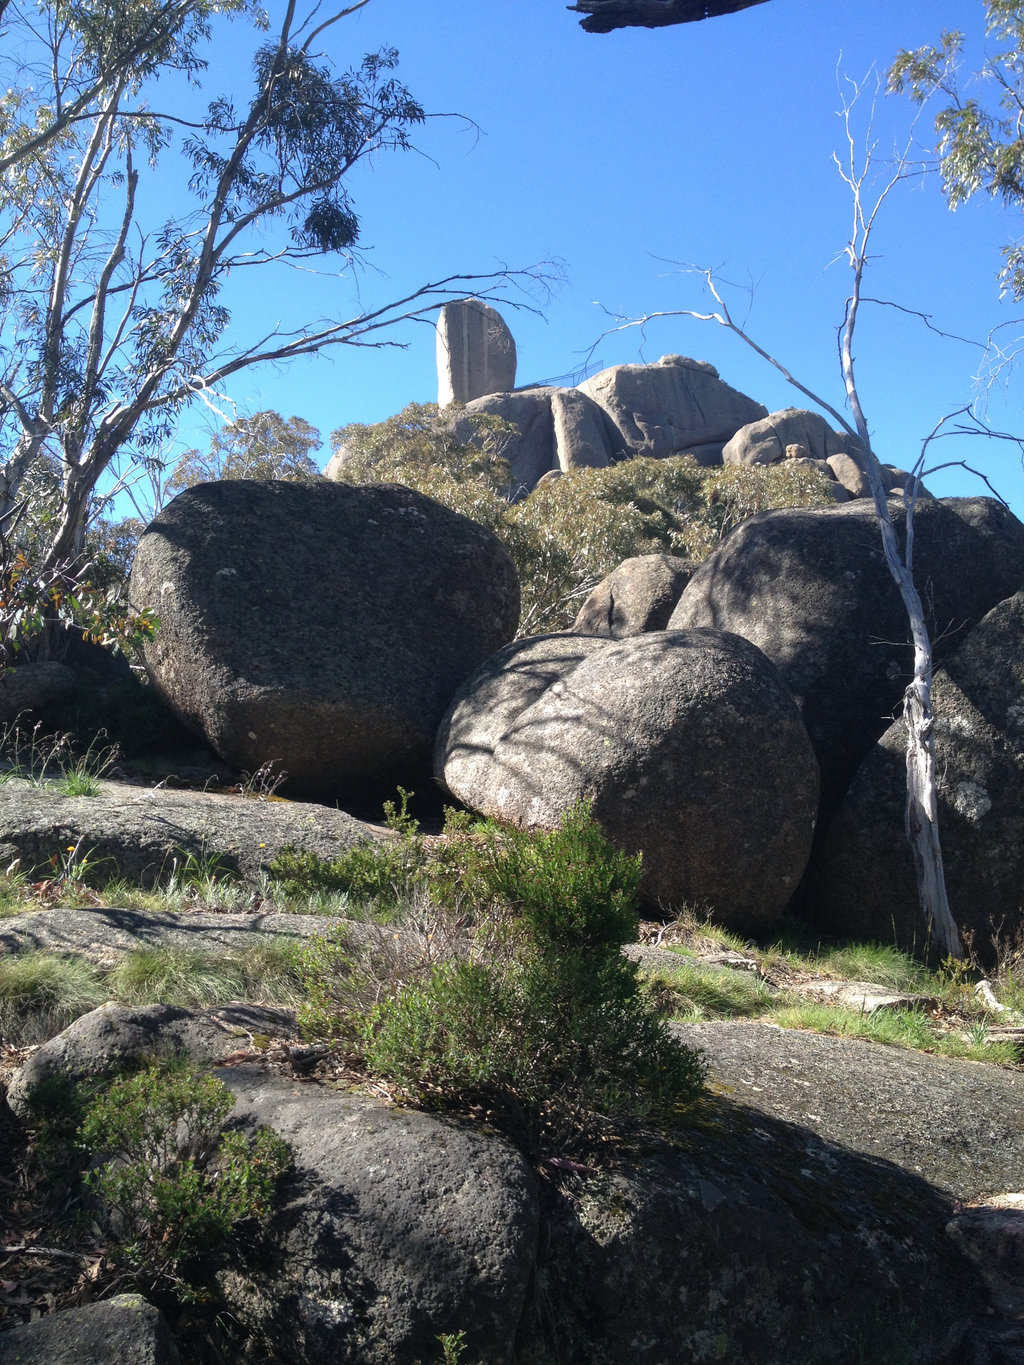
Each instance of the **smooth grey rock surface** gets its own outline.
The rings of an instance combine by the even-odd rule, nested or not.
[[[652,554],[626,559],[595,587],[584,602],[572,626],[574,632],[618,638],[667,628],[672,612],[696,567],[691,561],[667,554]]]
[[[217,914],[199,911],[182,913],[143,911],[113,907],[55,908],[18,914],[0,919],[0,948],[7,952],[37,951],[80,954],[98,962],[113,962],[120,954],[145,948],[166,946],[215,952],[235,952],[258,940],[292,944],[349,921],[321,916],[284,913]]]
[[[858,1154],[896,1164],[957,1200],[968,1201],[1024,1187],[1024,1074],[1020,1070],[936,1056],[861,1040],[787,1029],[759,1022],[710,1021],[671,1024],[672,1032],[689,1046],[701,1049],[709,1060],[712,1090],[729,1101],[791,1124]]]
[[[578,389],[557,388],[552,391],[551,404],[556,466],[564,472],[580,467],[605,467],[612,462],[614,452],[613,431],[602,408]]]
[[[61,1311],[0,1333],[0,1362],[4,1365],[180,1365],[181,1359],[162,1313],[138,1294],[124,1293],[103,1301]]]
[[[491,305],[476,297],[445,303],[439,311],[436,329],[436,348],[438,379],[438,406],[444,407],[453,402],[464,403],[487,394],[509,390],[515,387],[517,357],[514,339],[499,312]]]
[[[604,370],[578,386],[605,410],[618,432],[623,447],[630,455],[660,458],[728,441],[741,426],[768,415],[766,408],[723,382],[711,365],[680,356],[665,356],[655,365],[620,365]]]
[[[253,772],[271,760],[288,774],[288,790],[305,795],[352,798],[392,792],[399,782],[413,789],[428,772],[434,733],[458,683],[516,632],[520,589],[513,561],[497,539],[482,526],[401,485],[232,480],[190,487],[164,508],[140,538],[129,589],[134,606],[152,605],[161,619],[160,629],[145,648],[145,663],[156,688],[185,723],[202,734],[224,759]]]
[[[281,1362],[333,1361],[341,1365],[407,1365],[436,1358],[439,1333],[465,1331],[468,1359],[509,1365],[531,1275],[538,1228],[537,1180],[524,1159],[507,1141],[476,1126],[387,1105],[373,1099],[281,1080],[249,1067],[231,1067],[215,1072],[236,1097],[231,1122],[274,1129],[291,1147],[294,1170],[283,1208],[275,1219],[261,1266],[225,1273],[221,1283],[236,1319],[269,1338]]]
[[[776,1087],[801,1114],[791,1123],[774,1116],[758,1086],[762,1053],[755,1044],[747,1087],[736,1072],[720,1065],[726,1050],[711,1036],[716,1029],[746,1030],[753,1040],[765,1032],[759,1025],[708,1025],[682,1030],[686,1042],[708,1043],[718,1092],[674,1132],[672,1144],[624,1155],[609,1169],[546,1181],[542,1187],[544,1236],[538,1248],[538,1300],[525,1320],[518,1360],[522,1365],[551,1357],[571,1365],[684,1365],[720,1360],[743,1365],[828,1365],[832,1362],[915,1365],[961,1360],[971,1317],[985,1312],[985,1295],[975,1269],[962,1258],[944,1231],[954,1200],[899,1164],[848,1147],[816,1119],[830,1111],[815,1107],[817,1077],[794,1066],[779,1076]],[[852,1112],[860,1101],[878,1117],[867,1075],[855,1074],[843,1097],[844,1070],[827,1077],[832,1095]],[[776,1081],[771,1055],[764,1059],[769,1085]],[[802,1056],[800,1034],[785,1058]],[[885,1099],[896,1099],[895,1087],[883,1087]]]
[[[516,427],[516,435],[501,438],[500,451],[509,464],[513,496],[520,497],[528,493],[547,472],[557,468],[557,462],[550,388],[534,387],[511,393],[493,393],[465,404],[467,415],[486,414],[500,418]],[[455,429],[460,439],[472,439],[472,428],[457,421]]]
[[[821,416],[813,412],[796,408],[786,408],[748,423],[739,429],[725,445],[723,451],[723,463],[745,466],[774,463],[787,457],[787,446],[798,445],[804,448],[800,454],[816,459],[826,459],[847,450],[850,439],[832,430]]]
[[[257,879],[262,867],[289,845],[327,859],[357,843],[386,837],[382,830],[334,808],[312,803],[250,799],[240,796],[159,787],[151,788],[104,780],[96,797],[68,797],[52,786],[37,787],[17,778],[0,783],[0,861],[4,867],[18,858],[22,872],[44,875],[65,864],[74,852],[107,877],[122,876],[150,887],[177,865],[203,867],[212,862],[222,870]]]
[[[771,921],[783,908],[805,869],[817,799],[817,772],[813,752],[793,699],[763,655],[744,640],[711,630],[653,632],[616,641],[582,636],[552,636],[516,643],[492,658],[458,692],[438,732],[434,772],[455,796],[476,810],[524,828],[554,828],[564,812],[585,798],[608,837],[622,848],[643,853],[645,896],[662,906],[701,903],[722,923],[744,932]]]
[[[602,408],[579,390],[550,386],[540,386],[507,393],[493,393],[466,404],[466,412],[471,415],[482,413],[499,417],[515,426],[517,435],[500,438],[500,453],[509,463],[513,493],[519,497],[526,496],[547,473],[585,467],[604,467],[611,463],[616,452],[616,433]],[[468,423],[460,428],[457,421],[456,428],[472,439]]]

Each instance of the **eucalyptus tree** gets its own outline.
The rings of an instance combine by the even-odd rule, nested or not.
[[[448,277],[369,311],[277,324],[264,336],[238,338],[223,291],[229,278],[326,257],[345,268],[359,239],[359,223],[345,180],[355,166],[385,150],[406,148],[425,111],[395,75],[397,53],[390,48],[369,55],[341,71],[321,51],[328,28],[368,4],[363,0],[330,12],[315,4],[303,15],[296,0],[280,0],[268,20],[254,0],[54,0],[43,6],[12,0],[4,14],[0,110],[0,438],[0,533],[16,524],[33,470],[42,463],[59,470],[59,487],[35,567],[41,582],[79,557],[90,504],[100,479],[132,462],[154,460],[182,408],[247,368],[348,344],[381,344],[378,332],[399,320],[425,313],[445,298],[486,291],[497,277]],[[218,41],[252,51],[247,94],[208,96],[207,64]]]
[[[212,437],[209,451],[189,450],[180,458],[165,485],[165,493],[173,494],[201,482],[225,479],[279,479],[289,481],[302,481],[316,478],[322,473],[310,454],[321,445],[321,433],[303,418],[296,416],[286,418],[273,410],[264,410],[249,416],[242,416],[226,424]]]
[[[938,44],[899,53],[889,73],[889,90],[907,93],[920,105],[934,97],[946,100],[934,117],[940,171],[949,206],[955,208],[980,191],[988,194],[1013,211],[1024,211],[1024,0],[985,0],[986,36],[993,43],[973,81],[962,81],[964,34],[956,30],[943,31]],[[1000,278],[1004,293],[1024,300],[1024,241],[1017,239],[1003,247],[1004,263]]]

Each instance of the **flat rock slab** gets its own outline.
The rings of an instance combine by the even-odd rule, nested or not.
[[[708,1022],[672,1025],[673,1031],[687,1044],[702,1049],[709,1058],[713,1088],[746,1107],[794,1123],[852,1151],[889,1160],[963,1201],[1024,1188],[1024,1075],[1016,1071],[970,1061],[942,1058],[864,1041],[790,1030],[759,1023]]]
[[[117,782],[102,782],[99,796],[70,798],[52,787],[38,787],[17,778],[0,783],[0,861],[5,865],[19,857],[24,871],[45,869],[55,857],[62,864],[72,848],[102,873],[150,885],[190,858],[202,865],[215,857],[221,869],[254,878],[287,845],[330,859],[357,842],[388,837],[383,831],[334,808],[317,804],[158,788],[148,789]]]
[[[146,948],[169,946],[207,952],[229,952],[243,949],[256,938],[297,942],[350,922],[321,916],[278,913],[236,914],[149,912],[115,908],[87,909],[56,908],[0,918],[0,952],[40,951],[79,954],[102,962],[120,953]]]
[[[864,1014],[890,1009],[914,1009],[923,1010],[934,1008],[937,1002],[934,998],[919,994],[895,991],[872,983],[844,981],[821,978],[787,984],[787,989],[803,996],[814,998],[835,1006],[856,1010]]]

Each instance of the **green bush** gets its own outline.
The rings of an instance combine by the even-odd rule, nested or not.
[[[185,1281],[185,1262],[227,1245],[240,1226],[268,1216],[276,1183],[288,1166],[288,1146],[266,1129],[250,1138],[240,1131],[222,1132],[222,1126],[234,1102],[226,1087],[212,1076],[152,1067],[116,1082],[90,1103],[78,1131],[78,1141],[85,1155],[109,1158],[86,1176],[86,1183],[98,1197],[116,1243],[114,1256],[138,1278],[151,1284]]]
[[[420,1102],[462,1108],[479,1106],[517,1139],[533,1144],[552,1124],[560,1133],[585,1130],[597,1114],[664,1119],[693,1100],[701,1090],[705,1068],[697,1055],[674,1040],[633,965],[621,955],[621,946],[636,937],[640,861],[610,846],[584,805],[567,813],[557,831],[532,834],[486,826],[469,837],[459,882],[472,910],[461,933],[439,944],[435,932],[402,951],[400,935],[381,938],[369,955],[338,937],[326,938],[306,951],[308,1004],[301,1015],[306,1032],[342,1039],[370,1070],[396,1082]],[[441,881],[451,874],[452,863],[442,866]]]
[[[522,587],[521,637],[569,627],[590,589],[626,558],[649,553],[669,553],[700,562],[741,519],[772,507],[825,505],[833,501],[832,481],[810,468],[788,461],[769,466],[706,469],[688,455],[659,459],[625,459],[604,469],[580,468],[539,486],[524,500],[511,504],[509,470],[501,452],[516,428],[496,417],[438,410],[435,405],[411,405],[395,417],[374,426],[351,425],[332,433],[335,450],[343,445],[347,456],[341,477],[354,483],[387,479],[411,486],[488,527],[502,540],[516,565]]]

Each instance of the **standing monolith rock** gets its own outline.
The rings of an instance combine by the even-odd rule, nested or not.
[[[794,701],[765,656],[745,640],[713,630],[659,631],[618,640],[558,634],[516,642],[497,654],[463,685],[438,732],[434,773],[465,805],[521,828],[555,828],[566,810],[585,799],[607,836],[620,847],[643,854],[643,890],[649,902],[666,907],[697,904],[740,933],[754,931],[781,913],[804,871],[811,844],[818,789],[817,763]]]
[[[514,338],[498,311],[481,299],[469,298],[445,304],[440,311],[437,324],[438,407],[444,407],[453,402],[464,403],[487,394],[511,390],[515,384],[517,358]]]
[[[520,589],[512,560],[490,531],[419,493],[401,486],[242,480],[203,484],[187,490],[165,507],[140,539],[131,580],[131,600],[136,607],[152,606],[161,626],[145,651],[146,666],[157,689],[186,724],[204,735],[224,760],[252,772],[269,762],[287,773],[291,789],[316,796],[368,795],[418,783],[428,773],[434,733],[458,684],[516,632]]]

